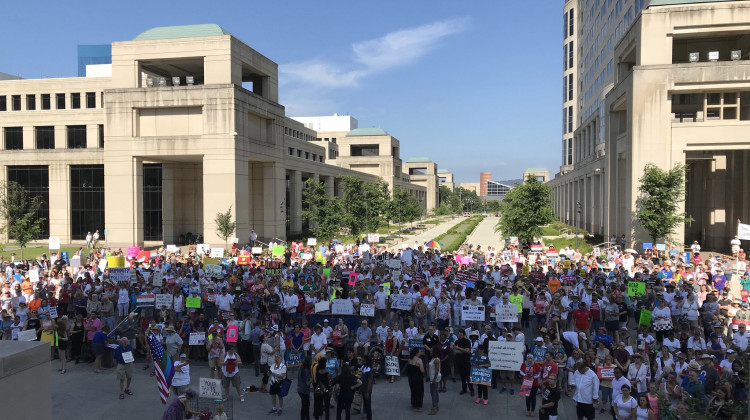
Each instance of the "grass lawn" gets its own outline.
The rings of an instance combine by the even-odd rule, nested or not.
[[[484,217],[482,216],[474,216],[462,221],[448,230],[446,233],[438,236],[435,240],[443,244],[441,251],[454,251],[459,248],[462,244]]]
[[[35,259],[43,254],[50,255],[50,250],[48,249],[46,244],[40,245],[33,244],[23,249],[23,259]],[[0,251],[0,255],[6,259],[10,259],[12,254],[15,254],[15,260],[21,260],[21,251],[17,244],[12,242],[7,244],[3,244],[3,249]],[[77,246],[75,247],[62,247],[61,252],[68,252],[71,257],[80,248]],[[52,251],[55,253],[59,251]]]
[[[545,241],[546,246],[552,245],[555,249],[559,250],[568,246],[569,245],[575,247],[575,238],[568,239],[564,238],[560,238],[550,241]],[[587,242],[585,237],[579,235],[578,242],[578,247],[581,253],[585,254],[589,253],[593,251],[593,246],[591,243]]]
[[[542,227],[542,236],[559,236],[561,232],[557,229],[551,226],[544,226],[546,227]]]

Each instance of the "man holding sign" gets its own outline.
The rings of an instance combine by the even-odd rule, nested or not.
[[[133,367],[134,357],[132,352],[133,350],[127,338],[123,337],[118,340],[119,346],[114,350],[113,354],[117,364],[116,370],[117,378],[119,379],[120,389],[119,399],[124,399],[126,394],[132,396],[133,394],[129,388],[131,383],[133,372]]]

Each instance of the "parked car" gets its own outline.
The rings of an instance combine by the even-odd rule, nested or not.
[[[466,217],[469,217],[471,215],[470,212],[464,212],[464,214],[462,214]]]

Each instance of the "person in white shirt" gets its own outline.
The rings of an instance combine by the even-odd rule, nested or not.
[[[625,385],[631,386],[631,382],[623,374],[623,370],[618,366],[614,368],[614,374],[615,376],[612,380],[611,386],[612,390],[611,403],[612,405],[621,398],[622,390],[622,386]]]
[[[186,354],[181,353],[178,360],[174,362],[174,370],[175,372],[173,377],[172,386],[177,396],[182,395],[187,387],[190,385],[190,369],[189,362],[187,361]]]
[[[234,303],[234,296],[227,293],[227,288],[222,288],[222,293],[215,297],[215,303],[219,310],[223,312],[231,312],[232,308],[232,304]]]
[[[310,343],[313,354],[325,354],[325,350],[327,346],[327,339],[320,324],[316,324],[314,328],[314,332],[311,337],[311,341]]]
[[[118,315],[121,319],[127,316],[129,312],[129,304],[130,300],[126,282],[122,282],[119,289],[118,294],[117,306],[118,310]]]
[[[378,339],[378,344],[382,344],[384,343],[386,338],[387,338],[387,333],[389,328],[385,319],[381,320],[381,325],[376,328],[376,336]]]
[[[707,348],[705,339],[701,335],[701,331],[696,329],[693,336],[689,337],[687,345],[688,349],[699,350],[705,351]]]
[[[740,324],[739,329],[737,333],[733,334],[732,339],[732,345],[737,348],[743,351],[748,348],[748,341],[750,334],[746,330],[746,324]]]
[[[600,382],[596,374],[589,368],[587,364],[580,362],[574,375],[575,392],[572,399],[577,403],[576,413],[579,420],[583,419],[592,420],[595,418],[595,413],[594,404],[598,403],[599,387]]]
[[[414,320],[410,320],[409,323],[409,327],[405,329],[407,340],[410,340],[414,338],[418,332],[418,328],[415,325],[415,324]]]

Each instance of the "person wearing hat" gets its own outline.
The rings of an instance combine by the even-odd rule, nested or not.
[[[698,412],[702,412],[705,407],[706,401],[705,385],[700,378],[700,365],[695,361],[691,361],[688,366],[688,374],[682,385],[684,395],[686,394],[695,401],[695,410]]]
[[[190,367],[186,353],[181,353],[178,359],[173,362],[174,371],[175,371],[172,382],[172,388],[177,396],[182,395],[190,384]]]
[[[633,385],[633,393],[637,395],[644,394],[647,390],[647,381],[649,378],[649,368],[647,363],[643,363],[643,356],[639,353],[635,352],[631,357],[631,362],[627,369],[627,377]]]
[[[183,342],[182,338],[176,332],[174,326],[170,325],[163,330],[167,333],[165,341],[166,351],[170,356],[172,360],[177,360],[177,356],[180,352]]]
[[[310,339],[310,345],[313,355],[320,354],[325,354],[325,351],[328,344],[327,337],[323,333],[323,329],[320,324],[316,324],[313,329],[313,333]]]
[[[545,355],[547,351],[547,347],[544,346],[544,341],[543,337],[539,336],[535,338],[534,342],[531,346],[529,352],[532,356],[535,363],[543,363],[545,359]]]

